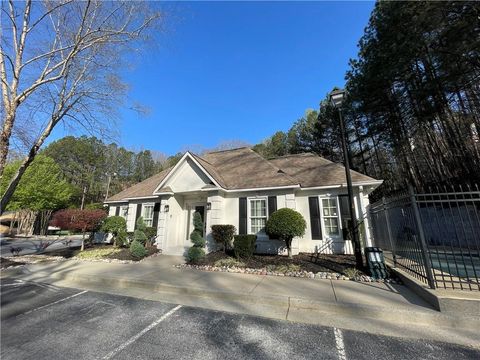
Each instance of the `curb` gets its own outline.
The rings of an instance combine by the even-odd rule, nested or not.
[[[455,290],[445,290],[441,289],[433,290],[428,287],[397,267],[393,268],[392,264],[389,264],[391,271],[395,273],[409,289],[430,304],[441,313],[459,316],[466,316],[480,319],[480,293],[474,291],[462,290],[457,290],[453,293],[449,292]]]
[[[159,294],[174,295],[223,301],[227,301],[237,304],[261,305],[279,309],[289,312],[294,310],[301,311],[313,312],[327,316],[335,316],[362,319],[371,319],[387,321],[400,321],[405,324],[416,325],[434,325],[440,327],[478,330],[480,323],[470,318],[442,313],[434,310],[418,311],[407,309],[399,309],[361,305],[353,303],[320,301],[298,297],[292,297],[279,295],[269,296],[259,296],[247,294],[217,291],[176,286],[159,282],[146,281],[139,279],[130,279],[90,275],[83,275],[73,274],[65,276],[38,272],[34,275],[48,277],[53,285],[56,281],[67,282],[73,287],[77,287],[93,291],[99,291],[98,289],[117,291],[121,289],[129,289],[146,290]],[[29,275],[18,268],[8,274],[2,273],[2,276],[11,277]],[[33,282],[38,281],[33,278]]]

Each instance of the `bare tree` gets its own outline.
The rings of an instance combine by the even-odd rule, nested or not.
[[[33,2],[29,0],[18,2],[2,0],[0,11],[0,76],[2,96],[2,128],[0,136],[0,179],[13,141],[22,141],[28,143],[26,155],[3,195],[0,205],[0,214],[3,212],[23,174],[38,152],[45,140],[60,122],[67,128],[105,134],[112,131],[112,122],[127,90],[119,75],[120,71],[133,56],[147,37],[148,31],[158,24],[161,16],[148,2],[126,1],[104,1],[98,0],[76,1],[70,0]]]

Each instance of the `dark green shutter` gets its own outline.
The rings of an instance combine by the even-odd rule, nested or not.
[[[239,198],[239,233],[240,235],[247,234],[247,198]]]
[[[141,217],[142,204],[140,203],[141,204],[137,204],[136,212],[135,221],[135,227],[136,225],[137,220]]]
[[[156,202],[158,203],[155,203],[153,211],[154,211],[153,216],[153,220],[152,227],[157,228],[159,215],[160,209],[160,202]]]
[[[322,239],[321,228],[321,222],[319,205],[319,201],[318,197],[309,197],[309,203],[310,219],[312,239],[315,240],[320,240]]]
[[[277,197],[275,196],[269,196],[268,199],[268,216],[272,216],[270,215],[277,210]]]
[[[115,216],[119,216],[120,212],[120,206],[117,206],[115,209]]]

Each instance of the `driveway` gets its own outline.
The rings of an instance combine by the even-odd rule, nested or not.
[[[9,279],[1,281],[1,359],[8,359],[236,359],[290,359],[294,358],[315,359],[440,359],[480,359],[480,350],[439,342],[396,338],[340,329],[335,327],[326,327],[202,309],[174,304],[136,299],[128,297]]]

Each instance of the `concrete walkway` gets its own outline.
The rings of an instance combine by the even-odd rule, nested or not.
[[[56,285],[124,295],[147,299],[245,314],[317,324],[394,336],[421,338],[450,342],[479,347],[480,311],[466,318],[448,315],[438,312],[404,286],[379,283],[359,283],[350,281],[310,279],[213,272],[174,268],[173,265],[184,262],[182,257],[159,256],[134,264],[124,264],[97,262],[68,261],[42,264],[36,264],[1,272],[1,276]]]

